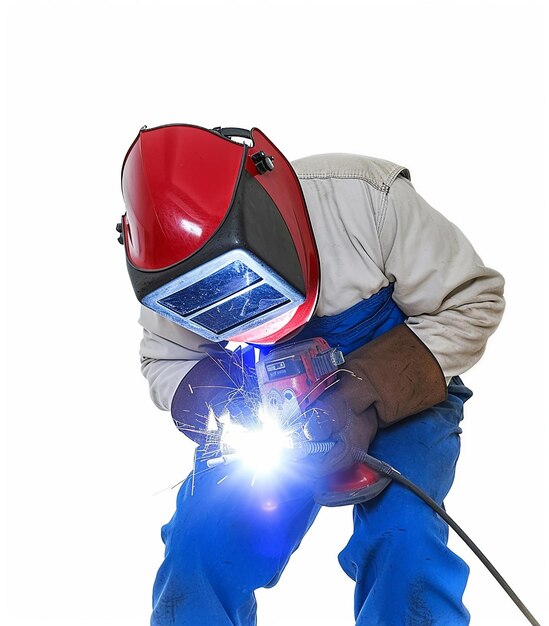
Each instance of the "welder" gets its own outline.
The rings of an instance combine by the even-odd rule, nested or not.
[[[463,406],[472,394],[459,377],[479,360],[504,311],[503,277],[483,263],[464,234],[415,192],[408,169],[382,159],[344,153],[312,155],[291,163],[259,129],[203,128],[185,123],[141,129],[123,161],[122,182],[126,211],[118,228],[134,290],[141,304],[141,366],[156,406],[170,412],[179,429],[198,443],[195,466],[179,490],[175,515],[161,530],[166,554],[154,584],[152,625],[248,626],[256,623],[255,589],[274,586],[324,503],[315,484],[354,465],[357,448],[395,466],[441,505],[452,484],[459,451]],[[465,625],[470,619],[462,600],[469,567],[447,547],[448,525],[433,511],[399,484],[392,483],[374,498],[354,505],[354,532],[338,558],[343,571],[356,582],[355,615],[357,625]],[[317,399],[307,423],[308,437],[337,441],[329,452],[292,463],[295,471],[264,476],[258,480],[239,465],[208,467],[205,460],[211,453],[211,413],[217,417],[224,411],[246,420],[250,366],[226,349],[227,342],[268,347],[320,336],[345,355],[345,373]]]

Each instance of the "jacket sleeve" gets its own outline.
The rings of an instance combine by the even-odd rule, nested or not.
[[[139,323],[144,327],[144,332],[140,347],[141,365],[142,374],[148,379],[151,398],[156,406],[163,410],[170,410],[173,397],[181,381],[194,366],[209,354],[215,354],[219,349],[219,344],[207,340],[181,327],[167,319],[142,306],[140,314]]]
[[[386,276],[394,285],[393,299],[407,316],[406,324],[430,350],[437,360],[447,379],[460,374],[472,367],[482,356],[488,339],[498,326],[504,310],[503,277],[496,271],[485,266],[467,239],[458,228],[434,209],[415,191],[411,183],[403,178],[398,178],[389,191],[383,223],[380,230],[380,240]]]

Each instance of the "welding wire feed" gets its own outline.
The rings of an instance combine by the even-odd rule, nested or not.
[[[327,452],[332,449],[336,442],[330,441],[321,442],[309,441],[304,441],[299,447],[304,453],[308,455],[310,454],[323,453]]]

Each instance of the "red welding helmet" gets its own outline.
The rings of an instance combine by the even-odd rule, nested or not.
[[[141,130],[128,151],[122,166],[122,191],[127,211],[118,227],[125,249],[129,274],[138,300],[147,307],[196,333],[214,341],[228,340],[269,344],[285,337],[308,321],[313,314],[319,291],[319,261],[313,233],[300,184],[289,162],[259,129],[218,128],[211,130],[191,125],[176,124]]]

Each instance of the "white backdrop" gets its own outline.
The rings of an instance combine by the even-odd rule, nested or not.
[[[179,121],[203,125],[259,126],[291,159],[317,152],[348,151],[383,157],[409,166],[417,191],[465,231],[486,263],[506,276],[508,310],[481,363],[464,377],[476,396],[468,403],[458,475],[446,507],[501,570],[540,621],[549,619],[546,534],[547,361],[547,137],[544,119],[548,65],[543,41],[549,34],[541,2],[517,1],[281,1],[56,1],[20,0],[7,7],[7,218],[9,227],[3,248],[10,272],[7,291],[2,290],[7,310],[2,367],[8,395],[6,417],[8,465],[7,604],[4,623],[13,626],[145,626],[148,622],[152,581],[163,554],[158,529],[172,514],[176,484],[188,472],[193,446],[174,429],[169,416],[153,407],[138,364],[138,311],[114,228],[124,209],[118,184],[122,157],[140,127]],[[260,626],[352,625],[352,587],[335,560],[351,531],[351,509],[324,510],[275,589],[258,592]],[[460,540],[452,539],[453,548],[472,565],[466,600],[475,625],[520,626],[527,622]]]

